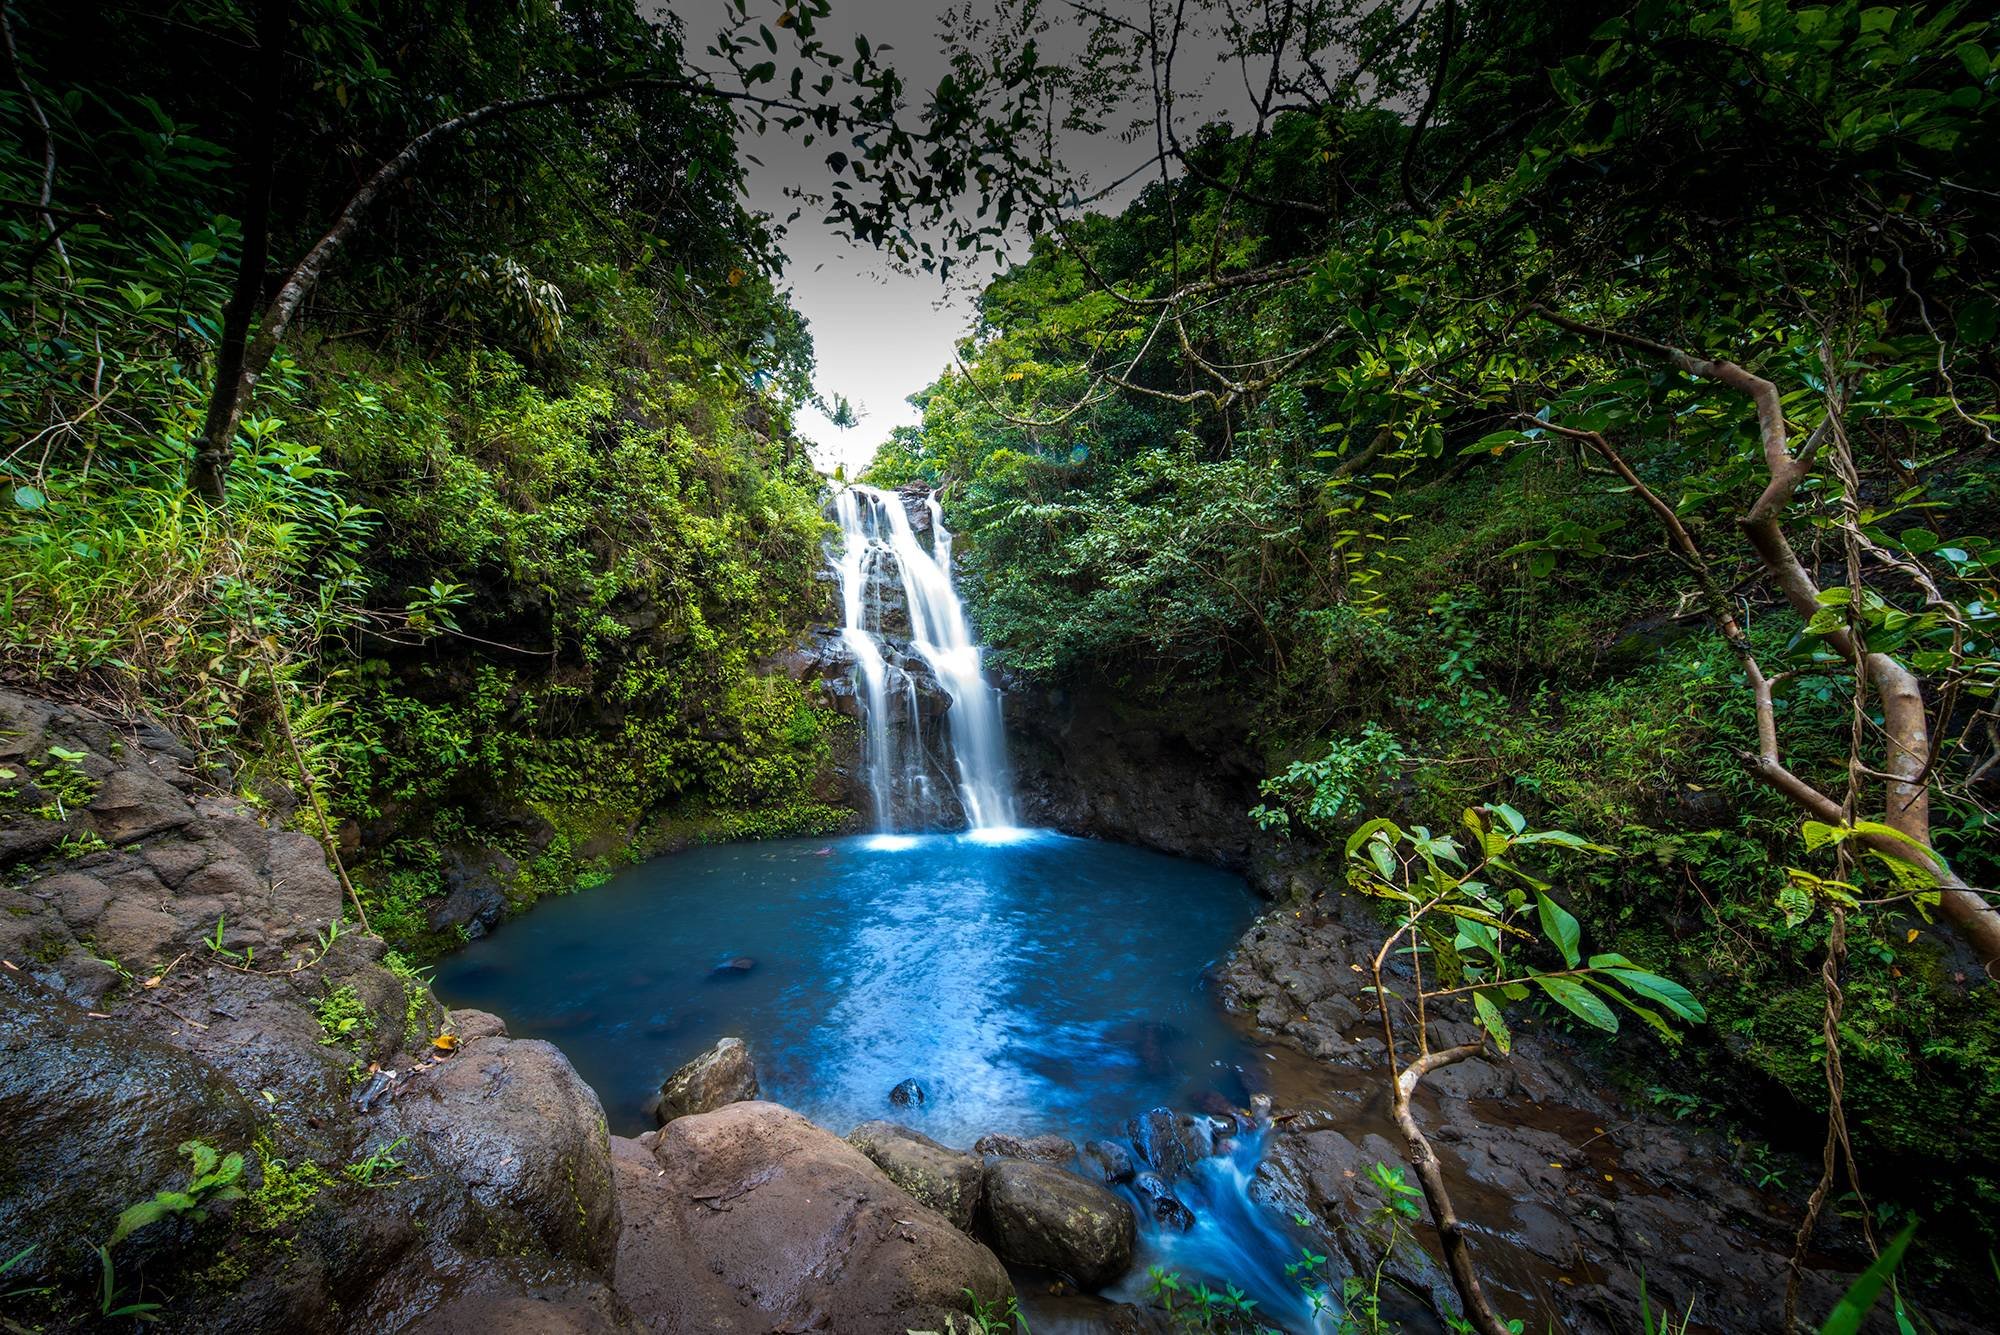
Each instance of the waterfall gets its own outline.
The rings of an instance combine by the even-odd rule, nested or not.
[[[916,682],[909,668],[897,663],[902,646],[886,627],[884,591],[894,579],[908,617],[907,647],[950,701],[945,714],[958,799],[969,827],[975,832],[1011,829],[1015,819],[998,692],[985,679],[981,655],[951,576],[952,539],[934,494],[924,501],[932,543],[925,549],[901,494],[853,484],[835,494],[835,514],[841,529],[841,546],[834,562],[842,594],[842,640],[852,655],[865,732],[864,760],[878,828],[888,832],[898,827],[897,794],[923,795],[930,770]],[[892,707],[892,688],[903,697]]]

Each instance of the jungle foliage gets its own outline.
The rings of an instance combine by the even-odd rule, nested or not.
[[[1629,4],[1153,6],[1154,24],[1079,19],[1106,52],[1077,105],[1119,81],[1159,171],[1115,216],[1079,212],[1052,194],[1032,254],[989,285],[956,366],[920,396],[925,419],[884,446],[872,476],[944,487],[983,632],[1012,669],[1051,682],[1093,677],[1163,702],[1233,693],[1270,765],[1259,821],[1325,848],[1332,883],[1342,840],[1369,815],[1449,829],[1462,808],[1503,805],[1619,853],[1565,870],[1567,900],[1596,940],[1688,984],[1707,1012],[1660,1085],[1801,1133],[1785,1145],[1816,1158],[1828,1091],[1822,962],[1833,959],[1846,1120],[1885,1221],[1904,1203],[1944,1217],[1974,1259],[1990,1244],[2000,1184],[1976,1165],[2000,1158],[2000,999],[1982,976],[1978,896],[1955,933],[1939,916],[1952,884],[1991,887],[2000,873],[1990,813],[2000,789],[1996,397],[2000,33],[1971,5]],[[1218,42],[1253,103],[1232,123],[1190,124],[1174,62]]]
[[[361,864],[355,877],[378,930],[416,946],[451,940],[427,915],[453,866],[479,858],[522,898],[570,887],[650,825],[657,840],[814,827],[839,819],[810,791],[834,720],[756,665],[820,609],[818,481],[789,423],[810,390],[811,336],[772,285],[780,260],[768,224],[743,209],[732,116],[689,87],[677,28],[643,21],[630,5],[474,4],[165,0],[120,7],[9,3],[13,74],[0,91],[0,532],[0,647],[8,680],[157,713],[195,744],[222,783],[264,801],[315,786]],[[440,147],[379,200],[318,278],[247,403],[219,504],[192,495],[191,470],[247,254],[251,295],[266,300],[371,170],[429,124],[501,98],[643,76],[617,98],[525,110]],[[270,152],[268,269],[258,269],[245,237],[259,152]]]

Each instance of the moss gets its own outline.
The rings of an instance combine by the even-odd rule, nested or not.
[[[294,1167],[285,1159],[277,1156],[274,1144],[267,1138],[258,1140],[254,1148],[261,1168],[261,1180],[247,1195],[245,1204],[247,1225],[252,1231],[266,1236],[274,1245],[288,1249],[297,1228],[316,1208],[322,1191],[334,1182],[332,1176],[308,1159]]]
[[[328,991],[315,1005],[315,1014],[322,1032],[322,1044],[357,1048],[373,1035],[375,1022],[366,1004],[351,985],[343,985]]]

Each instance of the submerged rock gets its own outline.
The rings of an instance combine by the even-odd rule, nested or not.
[[[760,1090],[754,1060],[742,1039],[726,1036],[705,1052],[676,1070],[662,1085],[655,1114],[662,1125],[680,1117],[709,1112],[729,1104],[759,1098]]]
[[[711,971],[711,978],[731,978],[744,976],[756,968],[757,962],[752,956],[737,956],[717,965]]]
[[[973,1231],[983,1188],[984,1168],[978,1157],[953,1150],[912,1129],[885,1121],[869,1121],[856,1126],[846,1140],[876,1164],[892,1182],[969,1234]]]
[[[637,1141],[613,1138],[613,1159],[623,1226],[615,1270],[614,1288],[642,1329],[767,1335],[771,1331],[886,1332],[945,1329],[948,1316],[962,1330],[971,1300],[1002,1305],[1013,1295],[1012,1284],[996,1255],[899,1187],[858,1150],[789,1110],[763,1102],[745,1102],[676,1120],[661,1131],[651,1153]]]
[[[1123,1199],[1077,1175],[1044,1164],[1001,1157],[988,1162],[985,1175],[984,1232],[996,1252],[1008,1262],[1053,1270],[1068,1275],[1084,1288],[1098,1289],[1122,1276],[1130,1267],[1136,1242],[1136,1217],[1130,1205]]]
[[[1056,1165],[1067,1164],[1077,1156],[1075,1142],[1056,1134],[1044,1134],[1024,1138],[1002,1133],[993,1133],[980,1138],[973,1147],[977,1154]]]
[[[899,1107],[922,1106],[926,1100],[926,1093],[922,1085],[912,1077],[900,1082],[890,1090],[888,1097],[890,1103]]]

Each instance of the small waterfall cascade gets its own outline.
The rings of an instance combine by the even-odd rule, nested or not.
[[[916,512],[931,541],[926,548],[912,515],[916,497],[857,484],[837,491],[833,509],[841,531],[840,548],[830,554],[841,592],[842,640],[852,659],[865,736],[864,764],[878,829],[890,833],[907,824],[934,824],[948,809],[947,794],[938,791],[941,778],[973,833],[1012,830],[1015,814],[998,691],[986,680],[981,655],[952,578],[952,539],[935,496],[925,493]],[[928,728],[927,696],[945,698],[943,739],[948,739],[949,765],[936,752],[937,728]]]

